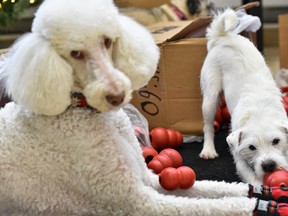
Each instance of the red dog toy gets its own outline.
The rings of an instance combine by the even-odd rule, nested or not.
[[[224,96],[222,96],[221,99],[220,104],[216,112],[214,120],[214,131],[217,132],[221,129],[222,126],[230,122],[231,117],[227,107],[226,104],[226,102]]]
[[[180,147],[183,142],[183,137],[181,133],[177,131],[171,129],[167,129],[159,127],[152,129],[150,133],[150,137],[151,145],[158,151],[160,151],[167,148],[175,148]]]
[[[191,188],[194,184],[196,180],[196,175],[194,171],[190,167],[184,166],[182,166],[178,168],[177,169],[172,167],[165,168],[159,175],[159,182],[161,186],[165,189],[170,191],[174,190],[178,188],[182,189],[186,189]]]
[[[181,166],[183,162],[181,155],[175,150],[170,148],[168,148],[163,150],[158,154],[159,155],[154,156],[152,160],[147,164],[148,168],[153,170],[156,174],[160,173],[163,169],[168,167],[172,167],[176,168]]]
[[[263,179],[263,184],[271,187],[277,186],[275,187],[288,187],[288,171],[284,170],[277,170],[277,171],[270,173],[266,174]]]
[[[142,147],[142,154],[145,160],[145,161],[147,165],[153,158],[153,157],[157,155],[158,153],[153,147],[149,146],[146,146]]]

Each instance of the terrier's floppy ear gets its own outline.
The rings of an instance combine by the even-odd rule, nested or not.
[[[230,148],[234,148],[238,146],[239,145],[240,145],[242,135],[242,131],[238,129],[238,130],[235,131],[229,134],[229,135],[226,139],[227,142]]]
[[[288,137],[288,122],[286,121],[281,121],[280,123],[280,127],[284,134],[286,134]]]
[[[73,82],[72,69],[58,54],[52,47],[49,41],[37,34],[33,33],[28,33],[18,40],[7,55],[7,59],[4,65],[3,70],[6,81],[6,86],[7,92],[14,100],[23,105],[37,114],[54,115],[61,113],[70,105],[70,94]]]
[[[159,58],[159,49],[155,43],[153,38],[149,32],[142,26],[131,19],[122,15],[119,15],[119,19],[121,31],[120,36],[116,41],[114,46],[113,53],[113,60],[116,68],[121,71],[128,76],[131,81],[133,90],[137,90],[142,87],[146,85],[156,71],[157,66]]]

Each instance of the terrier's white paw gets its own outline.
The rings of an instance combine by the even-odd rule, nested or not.
[[[218,157],[218,155],[215,149],[206,149],[204,147],[199,155],[201,158],[206,159],[213,159],[217,157]]]

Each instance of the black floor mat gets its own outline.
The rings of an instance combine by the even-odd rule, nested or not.
[[[185,143],[179,148],[176,150],[182,155],[183,161],[183,165],[191,167],[195,171],[197,180],[213,180],[231,182],[241,182],[236,173],[235,165],[227,143],[226,139],[228,132],[224,129],[215,134],[215,145],[217,152],[220,156],[215,159],[209,160],[205,160],[199,157],[199,153],[200,153],[202,149],[203,143],[196,142],[190,143]]]

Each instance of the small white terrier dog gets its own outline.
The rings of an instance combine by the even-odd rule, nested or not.
[[[287,116],[282,103],[281,92],[276,86],[272,76],[261,54],[251,42],[245,37],[231,33],[237,24],[237,16],[233,10],[227,9],[222,15],[218,16],[207,31],[208,46],[208,54],[205,60],[201,73],[201,86],[203,97],[203,102],[202,107],[204,122],[204,145],[199,157],[206,159],[212,159],[218,156],[214,144],[214,132],[213,123],[217,107],[219,103],[220,95],[223,91],[228,108],[231,115],[231,134],[226,138],[234,158],[238,175],[245,182],[256,184],[261,184],[265,173],[272,172],[277,169],[288,168],[287,154],[288,149],[287,138]]]

